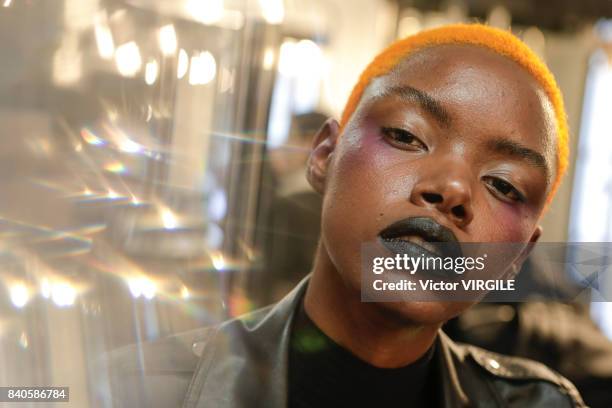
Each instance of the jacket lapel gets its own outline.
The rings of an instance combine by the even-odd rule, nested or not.
[[[267,308],[241,318],[232,320],[221,325],[206,344],[194,344],[194,348],[202,347],[202,355],[193,377],[183,404],[184,408],[207,408],[211,407],[226,408],[242,408],[260,406],[284,408],[287,404],[288,355],[291,325],[294,313],[307,287],[308,278],[306,278],[283,299],[272,308]]]

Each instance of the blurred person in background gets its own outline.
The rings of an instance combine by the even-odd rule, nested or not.
[[[418,245],[419,240],[441,239],[458,242],[523,242],[523,253],[503,269],[516,272],[541,234],[540,219],[563,174],[567,159],[567,127],[561,95],[549,71],[522,42],[507,32],[478,25],[455,25],[423,32],[393,44],[373,60],[354,89],[340,122],[329,119],[316,135],[306,174],[312,187],[323,196],[322,229],[313,272],[276,305],[211,328],[145,345],[142,350],[145,372],[134,348],[121,349],[112,358],[117,374],[115,400],[124,406],[145,405],[226,407],[437,406],[585,407],[571,382],[537,362],[498,355],[475,347],[456,344],[440,331],[442,324],[471,306],[473,302],[434,301],[428,302],[362,302],[360,294],[361,244],[384,241],[390,228],[401,223],[403,246]]]
[[[318,112],[295,115],[292,119],[287,143],[288,147],[270,151],[270,161],[274,171],[275,189],[269,212],[269,224],[264,245],[266,246],[265,259],[262,278],[270,283],[260,291],[263,297],[262,304],[269,304],[277,301],[290,291],[295,285],[311,271],[315,252],[320,232],[321,196],[314,191],[305,178],[307,162],[313,137],[328,117]]]

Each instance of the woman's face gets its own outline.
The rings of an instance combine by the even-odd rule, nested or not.
[[[374,80],[367,89],[358,107],[340,136],[335,125],[325,126],[318,140],[338,140],[328,154],[315,147],[310,165],[323,169],[319,189],[324,195],[322,234],[323,249],[344,281],[351,289],[359,290],[361,275],[360,253],[362,244],[376,241],[387,227],[400,220],[413,217],[425,218],[449,230],[459,242],[527,242],[537,240],[540,230],[537,224],[548,194],[556,167],[554,114],[545,93],[534,78],[516,63],[487,49],[465,45],[447,45],[429,48],[407,58],[392,73]],[[443,322],[466,308],[469,303],[441,302],[384,302],[380,305],[415,322]]]

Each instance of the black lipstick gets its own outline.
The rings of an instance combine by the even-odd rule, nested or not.
[[[395,222],[384,229],[378,235],[383,246],[392,253],[414,257],[422,256],[435,258],[440,257],[444,258],[449,257],[455,258],[462,256],[461,246],[454,233],[431,218],[427,217],[410,217]],[[415,236],[420,238],[427,243],[426,247],[420,245],[407,239],[409,236]]]

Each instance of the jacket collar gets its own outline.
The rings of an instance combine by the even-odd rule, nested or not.
[[[292,323],[298,305],[307,289],[309,275],[299,283],[288,295],[275,305],[223,324],[205,339],[194,344],[194,349],[202,348],[200,361],[193,377],[183,407],[188,408],[202,407],[239,408],[256,406],[287,407],[288,373],[288,354]],[[464,351],[453,343],[441,330],[437,339],[437,380],[442,388],[441,393],[442,397],[441,406],[446,408],[470,407],[469,399],[462,386],[455,366],[466,358]]]

